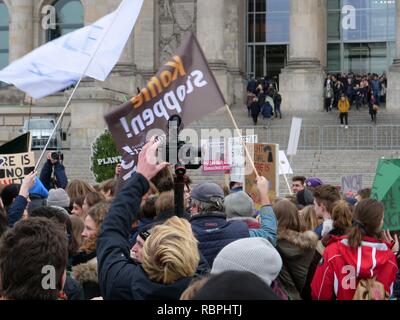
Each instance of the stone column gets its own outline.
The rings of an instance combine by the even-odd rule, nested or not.
[[[10,51],[9,56],[10,62],[22,57],[28,53],[33,50],[33,40],[34,36],[33,29],[34,31],[33,20],[33,0],[11,0],[10,21]]]
[[[324,78],[323,65],[325,61],[321,63],[321,59],[325,59],[327,46],[326,37],[322,36],[321,29],[326,31],[326,0],[291,0],[290,25],[290,44],[289,59],[287,67],[283,69],[280,78],[280,88],[283,99],[283,109],[293,111],[316,111],[323,110],[323,84]]]
[[[141,88],[145,86],[147,80],[151,78],[156,72],[155,54],[156,46],[155,48],[156,41],[155,39],[156,35],[155,22],[156,8],[156,4],[155,0],[145,0],[140,14],[134,29],[134,60],[137,70],[137,86]]]
[[[227,73],[227,65],[224,59],[224,47],[225,9],[225,0],[202,0],[197,2],[197,23],[196,28],[198,41],[204,52],[210,66],[214,74],[222,92],[228,104],[232,103],[232,98],[229,94],[229,81]]]
[[[107,80],[101,85],[104,87],[113,90],[125,93],[129,95],[134,91],[135,85],[135,73],[136,69],[134,63],[133,40],[134,32],[133,30],[123,51],[119,60]],[[94,0],[83,0],[85,19],[85,25],[90,24],[117,9],[121,1],[107,0],[98,1]]]
[[[230,0],[225,3],[225,18],[224,37],[225,41],[224,50],[224,57],[227,64],[229,81],[228,92],[229,100],[234,104],[239,104],[241,108],[244,100],[245,101],[246,90],[245,71],[245,57],[244,52],[246,35],[245,37],[245,20],[244,18],[246,14],[246,1],[238,0]]]
[[[400,110],[400,1],[396,1],[396,14],[397,20],[396,18],[397,23],[396,32],[396,57],[393,62],[392,66],[389,69],[388,75],[387,94],[387,98],[386,107],[388,111],[396,111]]]

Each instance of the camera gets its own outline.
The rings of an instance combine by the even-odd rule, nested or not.
[[[186,142],[179,139],[179,133],[183,128],[183,123],[181,117],[178,115],[172,115],[169,119],[167,125],[167,129],[168,135],[166,140],[166,144],[161,149],[165,148],[165,153],[166,157],[165,161],[170,163],[177,164],[181,167],[188,169],[194,170],[200,168],[202,164],[201,161],[202,153],[201,148],[197,148],[190,144]],[[170,146],[169,141],[170,139],[176,143],[174,147],[176,147],[176,156],[178,158],[174,160],[169,158],[170,156]]]
[[[52,152],[51,155],[51,159],[54,161],[62,161],[64,160],[64,156],[63,153],[62,153],[59,151],[55,152]]]
[[[165,146],[165,153],[166,157],[165,161],[171,163],[178,164],[180,168],[182,166],[186,169],[195,170],[200,168],[202,164],[201,161],[202,153],[201,148],[196,148],[190,144],[183,141],[178,141],[177,150],[177,158],[175,161],[169,158],[170,155],[169,152],[170,145],[167,143]],[[198,159],[197,161],[196,156]]]

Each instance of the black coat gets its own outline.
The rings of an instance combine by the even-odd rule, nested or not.
[[[118,193],[102,225],[100,233],[97,239],[97,252],[99,284],[103,299],[125,300],[160,299],[178,300],[182,292],[186,289],[192,278],[183,278],[170,285],[165,285],[153,282],[148,277],[142,267],[134,263],[130,256],[129,237],[131,229],[131,223],[138,215],[142,196],[149,190],[149,184],[146,178],[141,175],[136,173],[125,185],[122,190]]]

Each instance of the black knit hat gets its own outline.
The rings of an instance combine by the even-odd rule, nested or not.
[[[280,300],[266,283],[253,273],[240,271],[228,271],[211,277],[201,289],[197,293],[192,300]]]
[[[311,191],[307,189],[303,189],[296,194],[297,203],[302,205],[304,206],[313,205],[314,203],[314,197]]]

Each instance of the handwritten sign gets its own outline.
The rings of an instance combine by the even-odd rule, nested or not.
[[[0,184],[6,185],[15,183],[17,184],[21,184],[23,179],[31,172],[33,171],[35,166],[34,153],[32,152],[23,153],[6,155],[0,155]]]
[[[362,189],[362,175],[352,175],[350,176],[343,176],[341,180],[341,184],[342,188],[341,189],[345,195],[355,196],[358,191]]]
[[[279,145],[275,144],[247,144],[249,148],[254,150],[254,159],[253,157],[254,164],[260,176],[263,176],[269,181],[270,195],[269,195],[271,199],[275,198],[279,192],[279,174],[278,165]],[[260,207],[259,197],[256,185],[256,175],[253,171],[253,173],[245,176],[245,189],[247,193],[251,196],[254,202],[256,209]]]

